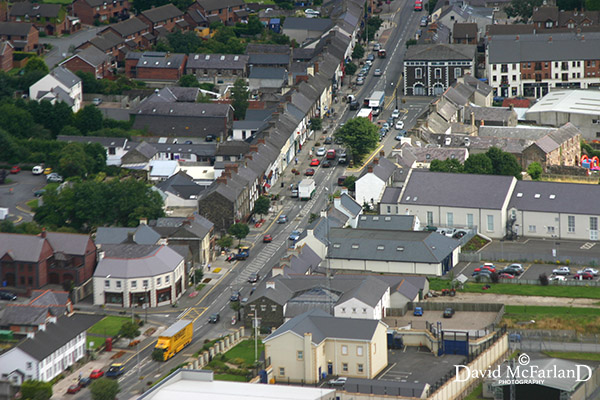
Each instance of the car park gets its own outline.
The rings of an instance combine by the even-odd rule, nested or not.
[[[91,372],[89,377],[92,379],[96,379],[101,378],[104,374],[104,372],[103,371],[99,369],[96,369]]]
[[[272,241],[272,236],[269,234],[267,234],[263,236],[263,243],[271,243]]]
[[[404,122],[402,121],[397,121],[395,125],[395,128],[398,130],[404,129]]]
[[[32,168],[32,174],[35,175],[41,175],[44,171],[44,169],[41,165],[37,165]]]
[[[259,281],[260,277],[259,273],[255,272],[253,274],[252,272],[248,278],[248,283],[256,283]]]
[[[521,273],[521,271],[519,269],[509,266],[497,272],[501,274],[503,273],[513,275],[520,275]]]
[[[208,323],[216,324],[220,319],[220,314],[218,313],[214,313],[210,315],[208,319]]]
[[[566,266],[562,266],[558,268],[557,268],[552,271],[553,274],[558,275],[569,275],[570,273],[570,268]]]
[[[375,68],[374,75],[376,77],[382,76],[382,70],[378,68],[376,70]]]
[[[283,224],[289,221],[286,214],[283,214],[278,218],[277,223],[279,224]]]
[[[10,169],[10,173],[12,174],[16,174],[20,172],[21,170],[22,169],[18,166],[14,166]]]
[[[391,115],[391,117],[395,119],[399,118],[400,114],[399,110],[398,109],[394,109]]]
[[[299,239],[300,233],[300,231],[298,230],[293,230],[289,236],[289,240],[295,241]]]
[[[314,176],[315,172],[316,171],[312,168],[308,168],[305,172],[305,176]]]
[[[17,296],[13,293],[8,291],[0,291],[0,300],[15,301],[17,300]]]
[[[82,388],[82,387],[79,382],[76,384],[70,385],[67,390],[67,394],[75,394],[79,392]]]
[[[324,156],[326,153],[326,149],[325,147],[321,147],[317,149],[316,154],[318,156]]]
[[[423,308],[421,307],[415,307],[413,314],[415,316],[423,316]]]
[[[590,273],[586,272],[581,272],[583,273],[579,273],[575,274],[573,278],[579,280],[590,280],[594,279],[594,275]]]
[[[595,276],[599,275],[598,274],[598,270],[590,267],[589,267],[582,269],[577,272],[578,274],[585,273],[589,273]]]
[[[315,158],[311,160],[310,165],[311,166],[319,166],[320,164],[320,160]]]
[[[475,278],[478,276],[482,277],[491,278],[491,276],[492,272],[488,270],[482,270],[480,271],[476,271],[472,273],[472,277]]]
[[[452,308],[446,308],[443,313],[443,318],[453,318],[451,317],[455,314],[455,310]]]

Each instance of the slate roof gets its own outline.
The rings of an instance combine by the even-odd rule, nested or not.
[[[68,59],[60,63],[59,65],[62,65],[73,58],[78,57],[85,61],[92,66],[95,67],[101,66],[101,65],[110,60],[110,57],[105,53],[94,46],[91,46],[84,49],[80,50]]]
[[[183,260],[183,257],[167,246],[159,245],[118,244],[120,245],[106,245],[103,249],[105,252],[104,258],[98,263],[94,276],[97,277],[103,277],[110,275],[115,278],[137,278],[160,275],[174,271]]]
[[[115,31],[122,36],[120,37],[126,38],[136,33],[140,32],[149,28],[147,24],[137,17],[134,17],[127,20],[111,25],[103,30],[103,32],[110,28]]]
[[[106,52],[124,42],[124,39],[111,31],[106,31],[100,35],[93,38],[88,41],[100,50]]]
[[[249,43],[246,48],[246,54],[250,55],[251,54],[291,54],[291,50],[290,46],[286,45],[269,44],[255,43]]]
[[[173,237],[181,228],[187,231],[197,238],[203,239],[208,234],[209,234],[214,225],[212,222],[195,212],[192,216],[186,218],[182,217],[163,217],[150,221],[152,228],[161,234],[162,237]]]
[[[527,35],[520,35],[518,40],[510,36],[496,36],[488,44],[489,64],[549,61],[556,62],[576,60],[597,60],[597,50],[600,46],[600,32],[587,32],[584,37],[574,32],[568,33],[550,33]]]
[[[492,24],[486,26],[487,32],[486,34],[493,37],[503,35],[509,35],[513,36],[513,40],[515,39],[515,35],[531,34],[535,32],[535,26],[532,24]]]
[[[64,85],[69,88],[73,87],[77,84],[81,82],[80,78],[72,72],[66,68],[62,67],[57,67],[48,73]]]
[[[15,346],[39,361],[43,360],[66,344],[80,334],[105,317],[98,315],[80,314],[76,314],[70,317],[63,317],[58,319],[56,323],[47,324],[45,331],[38,331],[33,339],[29,338]]]
[[[28,1],[24,1],[20,2],[14,2],[9,12],[10,16],[19,16],[23,17],[26,16],[33,17],[52,18],[56,18],[59,16],[62,6],[59,4],[50,4],[38,3],[34,4]]]
[[[379,320],[356,319],[346,318],[336,318],[329,315],[325,312],[321,310],[312,310],[293,318],[285,323],[262,341],[266,342],[290,331],[301,337],[306,333],[312,333],[312,341],[315,345],[320,343],[327,339],[337,339],[360,340],[366,341],[371,340],[380,322]]]
[[[22,36],[26,37],[31,30],[34,25],[30,23],[16,22],[0,22],[0,35],[17,36]]]
[[[231,106],[227,104],[207,103],[192,103],[182,102],[172,103],[146,102],[138,108],[135,114],[138,115],[157,115],[173,117],[206,117],[227,118]]]
[[[526,181],[518,181],[512,193],[509,203],[508,208],[516,208],[517,210],[567,214],[600,215],[600,203],[595,201],[588,201],[597,197],[599,192],[597,185],[550,182]]]
[[[409,46],[403,61],[417,61],[458,60],[475,60],[476,52],[477,48],[476,45],[456,44],[448,44],[438,43],[440,44],[422,45],[417,45]]]
[[[406,151],[410,151],[415,157],[415,162],[425,163],[429,163],[434,160],[439,160],[456,159],[462,163],[464,163],[467,157],[467,148],[447,148],[443,147],[439,148],[434,147],[428,148],[418,148],[406,148]]]
[[[311,31],[324,32],[329,29],[334,25],[332,20],[328,18],[307,18],[291,17],[287,17],[283,24],[283,30],[306,30]]]
[[[136,67],[151,68],[178,69],[184,65],[186,59],[185,54],[172,53],[160,52],[144,52],[138,61]]]
[[[184,13],[180,10],[174,5],[169,3],[162,6],[156,7],[143,11],[141,14],[153,23],[157,23],[163,21],[174,18],[182,17]]]
[[[300,247],[296,248],[297,252],[290,257],[289,262],[280,264],[280,267],[283,267],[283,273],[287,278],[289,275],[298,274],[303,275],[307,274],[310,270],[314,270],[318,267],[322,260],[309,246],[305,245]]]
[[[466,106],[464,112],[464,121],[466,122],[470,121],[472,112],[476,121],[490,121],[504,123],[508,123],[511,117],[516,117],[516,112],[512,109],[508,108],[496,107],[488,107]]]
[[[90,238],[89,235],[68,233],[51,232],[47,232],[46,237],[55,252],[62,252],[71,255],[85,255],[87,246]]]
[[[362,210],[362,206],[356,202],[353,198],[346,193],[342,193],[340,197],[340,201],[342,206],[347,210],[354,216],[356,216],[360,214]]]
[[[49,311],[49,307],[33,307],[26,304],[8,304],[4,310],[1,318],[0,319],[0,325],[7,328],[11,326],[18,325],[37,326],[46,322]]]
[[[413,231],[416,217],[412,215],[361,215],[358,220],[358,228],[361,229],[384,230],[400,230]]]
[[[197,0],[197,2],[201,7],[207,11],[212,11],[220,9],[223,9],[231,7],[235,7],[240,6],[245,4],[243,0]]]
[[[290,58],[289,54],[280,54],[276,53],[274,54],[265,53],[261,54],[250,54],[248,57],[248,64],[253,65],[288,65],[290,62]]]
[[[416,231],[396,231],[392,233],[388,230],[331,228],[328,240],[332,243],[328,252],[328,257],[335,259],[375,260],[380,261],[426,263],[440,263],[460,244],[457,240],[445,237],[434,232]]]
[[[501,209],[510,189],[516,178],[510,176],[444,173],[414,170],[404,189],[400,204],[408,204],[442,206],[466,208]]]
[[[160,239],[161,235],[145,224],[140,224],[137,228],[123,227],[98,227],[96,234],[95,241],[96,245],[122,244],[128,242],[130,233],[132,236],[133,243],[148,245],[155,245]]]
[[[452,35],[454,39],[473,39],[471,38],[478,39],[478,31],[476,23],[462,23],[456,22],[453,28]]]
[[[216,69],[239,70],[245,69],[248,63],[249,56],[245,55],[223,54],[190,54],[186,65],[186,69]]]
[[[286,80],[287,72],[285,68],[258,67],[252,67],[249,75],[249,79],[277,79]]]
[[[386,183],[390,179],[398,167],[397,168],[396,164],[387,159],[381,156],[377,164],[373,163],[371,165],[373,169],[372,172],[373,174]],[[369,173],[366,168],[363,173],[363,176]]]
[[[402,189],[401,187],[386,187],[380,201],[380,203],[384,204],[393,204],[398,203],[398,200],[400,196]]]
[[[338,303],[342,303],[352,299],[357,299],[372,307],[376,306],[383,296],[389,289],[389,285],[380,280],[371,276],[366,276],[357,286],[350,290],[343,293],[343,295],[339,298]]]
[[[193,179],[182,170],[169,177],[167,180],[155,184],[157,188],[165,192],[169,192],[183,199],[196,199],[205,188],[205,187],[199,185],[194,182]]]

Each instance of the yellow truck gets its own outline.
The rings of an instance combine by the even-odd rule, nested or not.
[[[163,360],[166,361],[172,357],[190,343],[191,343],[193,335],[193,321],[189,320],[179,320],[168,328],[160,335],[155,348],[163,351]]]

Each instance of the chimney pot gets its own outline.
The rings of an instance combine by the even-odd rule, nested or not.
[[[377,157],[375,157],[373,161],[374,164],[377,165],[379,164],[379,158]]]
[[[371,173],[373,172],[373,168],[372,166],[368,166],[367,171],[369,172],[367,173]]]
[[[254,144],[255,145],[250,145],[249,150],[251,152],[258,152],[258,145]]]
[[[47,236],[46,228],[42,228],[41,236],[42,238],[46,238]]]

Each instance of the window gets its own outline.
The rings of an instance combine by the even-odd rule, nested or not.
[[[272,312],[276,312],[277,310],[277,305],[271,305],[271,310]]]
[[[132,289],[136,289],[137,287],[137,281],[131,281],[131,287]]]
[[[518,88],[514,87],[511,90],[511,94],[512,96],[516,96],[517,94],[517,89]]]
[[[341,347],[341,351],[342,355],[347,355],[348,353],[348,346],[346,345],[342,345]]]
[[[434,71],[434,78],[437,79],[441,79],[442,77],[442,69],[440,68],[436,68]]]
[[[357,364],[357,372],[359,373],[363,373],[364,370],[363,365],[364,364]]]
[[[262,312],[266,311],[266,305],[261,305],[261,310]]]
[[[303,351],[297,351],[297,360],[301,361],[302,359],[303,361]]]
[[[32,362],[28,362],[27,361],[26,366],[28,370],[32,369]]]
[[[356,314],[356,308],[352,308],[352,313],[355,314]]]
[[[528,228],[528,232],[533,233],[537,232],[536,231],[536,225],[529,225]]]
[[[341,308],[341,312],[344,313],[346,313],[346,308]]]
[[[431,211],[427,211],[427,216],[426,221],[427,219],[427,225],[433,225],[433,212]]]
[[[598,218],[596,217],[590,217],[590,230],[594,231],[597,230],[598,230]]]
[[[387,213],[390,214],[391,214],[391,206],[387,206]]]
[[[451,212],[447,212],[447,216],[446,217],[447,221],[447,225],[450,227],[452,227],[454,223],[453,222],[453,213]]]
[[[364,315],[365,314],[367,313],[367,309],[365,308],[362,309]]]
[[[422,69],[420,68],[416,68],[415,71],[415,79],[422,79]]]
[[[474,218],[473,214],[469,214],[471,213],[467,214],[467,227],[469,228],[473,228],[474,224]]]
[[[488,215],[487,218],[487,231],[494,231],[494,219],[493,215]]]
[[[492,78],[492,81],[495,82],[497,81],[497,77],[495,74]]]
[[[462,70],[460,69],[462,68],[454,68],[454,78],[458,78],[461,77]]]
[[[343,372],[348,372],[348,363],[342,363],[342,368]]]
[[[170,276],[168,275],[166,276],[165,277],[165,284],[169,284],[170,282]]]
[[[105,280],[105,288],[110,288],[110,282],[109,280]]]
[[[157,287],[158,286],[162,285],[161,284],[161,279],[159,276],[156,280]]]
[[[146,280],[143,280],[143,287],[146,288],[149,286],[148,283],[150,281]]]
[[[285,369],[284,367],[280,367],[279,370],[279,376],[285,376]]]
[[[568,233],[574,233],[575,231],[575,216],[568,216]]]
[[[121,281],[119,280],[117,281],[116,282],[116,286],[119,290],[121,287]]]
[[[362,356],[363,354],[363,347],[361,346],[357,346],[356,350],[357,350],[356,354],[358,355],[356,356]]]
[[[553,226],[548,226],[547,229],[547,233],[550,234],[554,234],[555,231],[555,227]]]

